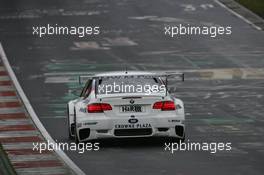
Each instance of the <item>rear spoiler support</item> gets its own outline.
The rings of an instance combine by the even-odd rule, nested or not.
[[[166,95],[167,97],[168,89],[168,78],[171,77],[180,77],[182,82],[186,81],[185,80],[185,78],[184,73],[170,72],[165,72],[164,77],[165,75],[165,83],[166,91]]]

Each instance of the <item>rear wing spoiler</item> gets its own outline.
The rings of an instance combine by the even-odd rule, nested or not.
[[[168,78],[175,78],[184,82],[185,79],[184,74],[185,73],[175,72],[167,72],[151,73],[147,73],[143,74],[143,73],[136,74],[125,72],[125,74],[119,75],[107,75],[99,76],[94,74],[84,75],[80,75],[79,78],[79,84],[82,84],[83,81],[87,82],[89,80],[95,79],[99,80],[105,78],[124,78],[128,77],[137,78],[165,78],[165,83],[164,81],[166,88],[166,95],[167,97],[168,82]]]
[[[155,73],[137,74],[133,74],[125,72],[127,73],[123,75],[109,75],[99,76],[94,74],[82,75],[79,76],[79,84],[83,84],[81,83],[86,82],[89,80],[94,79],[100,79],[98,80],[105,78],[124,78],[128,77],[135,78],[165,78],[166,80],[166,85],[167,83],[167,79],[170,78],[175,78],[180,80],[183,81],[185,80],[184,73],[174,72],[167,72]]]

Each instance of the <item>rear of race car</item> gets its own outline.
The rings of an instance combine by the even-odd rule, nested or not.
[[[119,98],[115,97],[111,98],[104,98],[99,101],[95,101],[88,104],[79,104],[84,106],[78,108],[76,112],[77,118],[76,125],[77,135],[80,141],[85,141],[93,139],[115,137],[139,137],[162,136],[175,137],[183,139],[185,135],[184,114],[184,107],[182,101],[178,99],[169,99],[171,98],[164,99],[161,97],[150,97],[126,98],[123,97]]]
[[[80,142],[102,138],[117,138],[140,137],[153,137],[157,136],[164,137],[171,137],[184,140],[185,136],[185,125],[184,104],[180,99],[171,97],[168,93],[139,93],[135,92],[129,93],[113,93],[105,94],[105,92],[99,94],[95,89],[87,99],[78,101],[73,101],[69,103],[74,103],[74,121],[71,117],[71,123],[75,123],[75,141]],[[150,81],[144,80],[143,83],[144,84]],[[135,81],[138,84],[142,84],[142,82]],[[72,115],[73,111],[69,113]]]

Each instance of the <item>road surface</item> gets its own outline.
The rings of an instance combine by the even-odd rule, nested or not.
[[[179,151],[172,154],[164,149],[164,140],[151,139],[145,140],[105,140],[100,143],[100,151],[93,151],[82,154],[69,150],[67,154],[85,173],[95,175],[108,174],[123,175],[142,174],[146,175],[165,174],[181,175],[198,174],[204,175],[219,174],[243,174],[262,175],[264,171],[263,165],[264,159],[264,78],[263,74],[264,64],[264,33],[255,29],[220,6],[212,0],[140,0],[80,0],[76,1],[68,0],[55,0],[51,1],[37,0],[29,0],[25,1],[13,0],[0,3],[0,39],[11,64],[25,92],[41,121],[53,138],[59,142],[70,142],[67,136],[66,107],[67,101],[76,98],[71,91],[79,86],[77,82],[77,75],[83,73],[128,69],[129,70],[180,70],[187,72],[185,83],[171,82],[173,87],[178,86],[173,92],[185,102],[187,133],[187,141],[192,142],[232,142],[232,151],[220,151],[214,154],[207,151]],[[163,34],[165,25],[176,25],[180,23],[185,24],[211,26],[232,26],[232,34],[213,38],[206,36],[184,36],[171,38]],[[47,24],[73,26],[100,26],[100,34],[81,38],[77,36],[59,36],[53,35],[41,37],[32,34],[32,26],[42,26]]]

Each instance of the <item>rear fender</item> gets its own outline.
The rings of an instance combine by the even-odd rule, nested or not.
[[[72,100],[74,101],[70,101],[68,104],[68,118],[69,116],[68,121],[69,119],[69,124],[75,123],[74,122],[74,112],[75,104],[77,100]]]
[[[184,105],[183,101],[177,98],[172,98],[174,99],[175,107],[176,105],[176,110],[177,114],[183,116],[184,118],[185,114]]]

